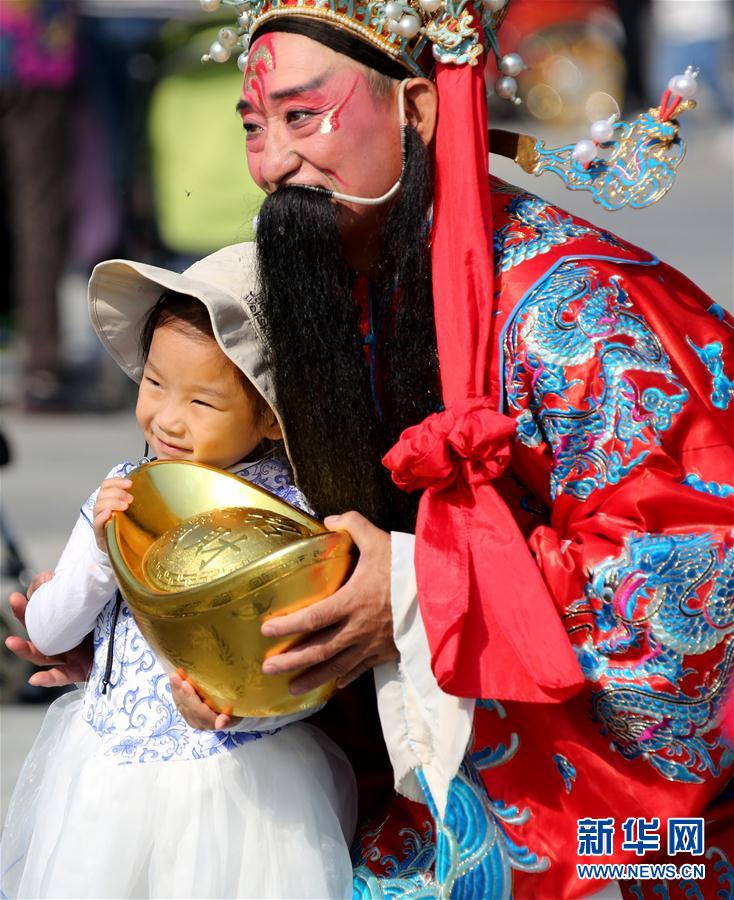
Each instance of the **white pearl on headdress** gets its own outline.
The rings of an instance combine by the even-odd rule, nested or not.
[[[390,0],[384,7],[384,14],[387,19],[391,19],[397,22],[402,16],[404,9],[402,5],[394,0]]]
[[[252,22],[252,16],[248,11],[244,10],[238,15],[237,22],[240,28],[244,30],[249,30]]]
[[[230,49],[224,46],[216,39],[211,45],[209,49],[209,55],[210,59],[218,63],[224,63],[230,58],[231,54]]]
[[[440,8],[443,4],[443,0],[419,0],[420,6],[425,12],[430,14],[434,12]]]
[[[505,75],[499,78],[495,84],[495,91],[499,97],[509,100],[514,100],[516,96],[518,87],[517,82],[513,77]]]
[[[398,23],[398,33],[409,39],[417,35],[421,27],[421,22],[417,15],[411,12],[412,13],[404,13]]]
[[[201,7],[204,11],[211,12],[215,11],[220,7],[221,0],[200,0]]]
[[[688,67],[684,74],[672,76],[667,86],[673,95],[688,99],[694,96],[697,90],[697,73],[692,67]]]
[[[249,51],[245,50],[238,56],[237,63],[239,69],[244,73],[247,67]]]
[[[592,123],[590,131],[593,141],[599,144],[608,142],[612,140],[614,135],[614,127],[612,122],[607,119],[601,119]]]
[[[239,36],[235,29],[230,27],[223,27],[218,32],[217,39],[222,46],[226,48],[233,48],[239,39]]]
[[[597,150],[596,146],[592,140],[584,139],[576,143],[572,153],[573,159],[582,164],[589,164],[597,157]]]
[[[524,62],[519,54],[515,53],[510,53],[503,56],[500,61],[500,71],[505,75],[514,77],[520,74],[525,68]]]

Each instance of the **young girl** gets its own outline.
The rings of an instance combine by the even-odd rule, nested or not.
[[[343,754],[315,728],[294,721],[304,715],[243,721],[223,731],[198,731],[185,724],[172,701],[169,680],[140,633],[124,602],[113,627],[116,585],[106,551],[104,527],[111,514],[130,505],[130,462],[117,465],[85,505],[51,580],[36,591],[25,614],[29,636],[41,651],[52,655],[75,647],[89,631],[94,631],[94,661],[84,693],[64,696],[52,706],[21,774],[9,811],[2,847],[2,895],[12,897],[351,897],[351,868],[348,851],[356,813],[354,778]],[[125,371],[140,382],[136,418],[152,454],[160,459],[188,459],[224,468],[305,508],[304,500],[292,483],[285,457],[271,450],[281,431],[270,401],[271,380],[254,328],[241,301],[248,290],[246,245],[225,248],[194,265],[182,275],[131,262],[113,261],[97,265],[90,283],[90,312],[100,338]]]

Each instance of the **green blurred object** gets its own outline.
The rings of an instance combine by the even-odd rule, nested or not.
[[[217,32],[208,29],[191,35],[186,51],[171,58],[152,95],[148,124],[156,210],[161,238],[168,248],[181,254],[202,255],[229,244],[252,240],[254,235],[253,222],[264,196],[249,176],[246,163],[244,134],[235,107],[240,94],[242,76],[236,66],[205,65],[199,59]]]

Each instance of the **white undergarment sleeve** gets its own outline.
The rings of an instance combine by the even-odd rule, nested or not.
[[[43,654],[54,655],[75,648],[93,628],[98,615],[113,595],[116,587],[113,570],[106,554],[102,553],[96,545],[93,528],[84,517],[80,515],[57,565],[52,579],[38,588],[33,595],[26,610],[26,626],[30,639]]]
[[[379,714],[388,752],[393,766],[396,791],[411,799],[426,802],[414,772],[421,768],[440,816],[444,814],[450,782],[457,773],[471,736],[475,700],[459,698],[445,693],[439,688],[431,669],[429,647],[418,604],[414,564],[414,535],[393,532],[391,536],[392,557],[391,568],[391,597],[394,637],[400,656],[398,662],[381,664],[374,669]]]

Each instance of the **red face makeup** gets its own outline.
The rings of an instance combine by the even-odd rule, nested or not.
[[[268,193],[285,184],[299,184],[324,187],[359,196],[374,197],[382,195],[399,177],[401,165],[399,120],[394,97],[380,99],[373,96],[365,69],[345,56],[300,35],[273,32],[257,40],[249,59],[239,107],[247,137],[248,164],[253,178]],[[358,219],[364,215],[363,207],[352,209]]]

